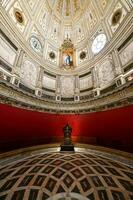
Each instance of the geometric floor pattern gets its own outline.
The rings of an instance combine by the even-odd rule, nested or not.
[[[107,158],[87,153],[63,153],[58,152],[54,153],[48,153],[32,156],[0,167],[0,200],[47,200],[51,199],[66,200],[64,199],[73,200],[83,199],[94,200],[133,200],[133,169],[125,165]],[[60,197],[56,194],[66,194],[65,198],[64,196]],[[77,196],[76,195],[82,195],[82,198]],[[70,195],[75,193],[75,197]]]

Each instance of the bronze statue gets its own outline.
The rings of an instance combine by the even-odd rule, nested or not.
[[[63,126],[64,138],[64,142],[61,146],[61,151],[74,151],[74,145],[72,143],[71,137],[72,129],[67,123],[64,128]]]

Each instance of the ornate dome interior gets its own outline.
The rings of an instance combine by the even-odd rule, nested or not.
[[[0,80],[1,102],[44,112],[61,113],[86,113],[99,111],[130,104],[132,103],[132,94],[133,66],[132,64],[133,56],[132,9],[133,5],[132,1],[120,0],[57,0],[2,0],[0,3],[0,16],[1,20],[0,41]]]
[[[129,153],[133,153],[133,101],[133,0],[0,0],[0,200],[47,200],[129,200],[133,200],[133,155]],[[59,152],[59,147],[62,151],[65,147],[65,152]],[[71,147],[71,151],[66,150]]]

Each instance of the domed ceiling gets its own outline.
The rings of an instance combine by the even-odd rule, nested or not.
[[[85,0],[51,0],[47,2],[53,7],[53,9],[60,17],[61,18],[65,19],[67,17],[68,19],[69,17],[72,22],[74,17],[75,18],[78,15],[83,13],[89,1]]]
[[[53,102],[54,103],[49,110],[60,108],[64,110],[68,105],[70,110],[75,110],[74,106],[79,110],[87,109],[88,105],[87,101],[93,101],[88,110],[95,109],[96,105],[100,106],[99,102],[93,100],[107,94],[120,86],[124,88],[126,83],[132,81],[133,77],[131,64],[133,59],[132,46],[132,9],[133,5],[132,1],[120,0],[113,1],[103,0],[26,0],[19,1],[11,0],[2,0],[0,5],[2,22],[1,27],[0,48],[1,76],[3,80],[7,82],[6,84],[12,84],[17,90],[21,89],[25,93],[36,97],[32,102],[33,104],[42,105],[44,102],[35,102],[39,97],[43,101]],[[27,102],[25,98],[19,97],[19,101],[23,99]],[[18,97],[14,93],[15,101]],[[30,98],[28,106],[31,104]],[[117,101],[113,99],[112,102]]]

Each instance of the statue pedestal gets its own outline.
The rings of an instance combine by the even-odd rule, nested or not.
[[[72,144],[71,137],[72,128],[67,124],[63,129],[64,135],[64,142],[65,143],[61,144],[60,148],[61,147],[60,151],[69,151],[74,152],[74,145]]]
[[[69,151],[74,152],[74,145],[73,144],[69,145],[62,144],[60,147],[61,147],[60,151]]]

